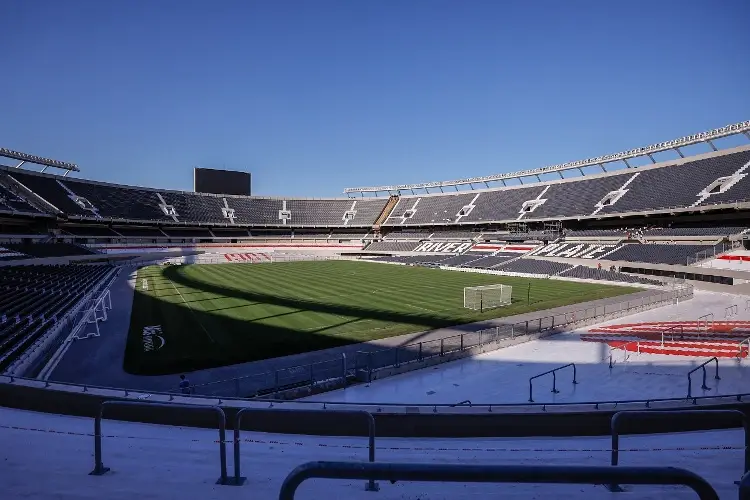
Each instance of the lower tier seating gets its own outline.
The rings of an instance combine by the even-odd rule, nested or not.
[[[627,244],[607,255],[606,259],[612,261],[618,261],[641,262],[657,264],[678,265],[689,265],[688,260],[695,257],[699,252],[710,251],[714,248],[712,245],[680,245],[658,244]]]
[[[112,266],[100,265],[28,265],[0,267],[0,371],[6,369],[11,363],[69,311],[112,270]]]
[[[659,281],[654,279],[644,278],[614,271],[583,266],[577,266],[563,272],[558,276],[594,280],[600,280],[638,284],[659,285],[663,284]]]

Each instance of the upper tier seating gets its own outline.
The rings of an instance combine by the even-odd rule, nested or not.
[[[224,224],[310,226],[371,226],[383,210],[388,200],[379,198],[363,200],[335,199],[314,200],[294,199],[289,200],[256,197],[222,196],[114,185],[13,170],[6,173],[58,209],[70,216],[100,219],[135,220],[162,222],[186,222]]]
[[[0,267],[0,371],[6,368],[50,327],[52,326],[112,270],[112,266],[96,265],[65,265],[61,266],[12,266]]]
[[[0,186],[0,211],[4,211],[39,214],[40,212],[35,207],[28,203],[24,197],[18,195],[1,185]]]
[[[634,168],[609,174],[488,190],[444,194],[401,196],[383,225],[387,227],[403,226],[500,222],[581,217],[699,206],[750,200],[750,152],[746,150],[714,155],[664,166]],[[374,224],[388,202],[387,198],[341,199],[311,200],[209,195],[107,184],[12,169],[2,168],[0,173],[21,183],[69,217],[166,222],[288,226],[366,227]],[[530,202],[535,208],[524,209],[524,202]],[[721,184],[729,177],[734,183]],[[609,193],[621,193],[618,199]]]
[[[710,250],[714,248],[712,245],[681,245],[659,244],[626,244],[606,256],[606,260],[615,261],[643,262],[657,264],[680,265],[688,265],[688,259],[693,257],[700,252]]]
[[[57,257],[83,255],[90,255],[96,253],[79,245],[67,243],[27,243],[23,244],[11,243],[5,243],[4,245],[7,249],[22,253],[32,257],[42,258],[49,257]]]
[[[712,194],[701,201],[700,193],[720,177],[731,176],[750,162],[750,151],[741,151],[657,168],[643,167],[591,178],[577,178],[541,185],[529,185],[476,192],[401,197],[391,216],[386,221],[386,226],[405,225],[506,221],[569,217],[644,211],[677,207],[688,207],[695,204],[708,205],[750,199],[750,174],[722,193]],[[612,191],[619,191],[627,183],[626,192],[616,201],[599,209],[596,205]],[[546,201],[530,212],[522,213],[523,202],[537,199]],[[471,204],[475,205],[464,217],[459,216],[459,210]],[[404,220],[402,217],[406,211],[413,211],[413,216]]]

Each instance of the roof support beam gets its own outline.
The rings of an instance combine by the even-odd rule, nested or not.
[[[681,158],[685,158],[684,154],[681,151],[679,147],[675,147],[674,150],[678,153]]]
[[[715,151],[719,151],[710,139],[708,139],[704,142],[706,142],[710,145],[714,152]]]

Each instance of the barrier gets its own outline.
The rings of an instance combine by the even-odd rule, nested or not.
[[[738,352],[737,357],[739,361],[744,357],[750,357],[750,337],[738,342]]]
[[[738,315],[738,307],[737,303],[732,305],[725,308],[725,318],[728,318],[733,317]]]
[[[576,377],[576,367],[575,363],[570,363],[556,368],[531,377],[529,379],[529,402],[533,402],[533,390],[532,381],[537,378],[541,377],[545,375],[552,374],[553,376],[553,387],[551,392],[556,393],[560,393],[556,388],[556,372],[565,368],[572,367],[573,369],[573,385],[578,384]]]
[[[240,465],[240,443],[241,425],[242,419],[245,414],[260,414],[264,413],[279,414],[290,414],[297,418],[303,419],[307,416],[314,415],[331,415],[355,417],[363,417],[367,420],[368,430],[368,458],[370,463],[375,462],[375,421],[373,416],[369,412],[362,410],[308,410],[306,409],[300,410],[265,408],[243,408],[236,413],[234,428],[234,477],[229,481],[232,485],[241,486],[247,479],[241,476]],[[366,485],[366,491],[378,491],[379,487],[375,481],[370,479]]]
[[[279,500],[293,500],[297,489],[305,481],[312,478],[335,479],[363,479],[397,481],[451,482],[578,484],[599,484],[618,483],[648,485],[684,485],[696,492],[701,500],[719,500],[718,494],[706,480],[694,473],[684,469],[668,467],[603,467],[581,466],[533,466],[430,464],[331,462],[318,461],[305,463],[294,469],[284,480],[279,495]]]
[[[544,335],[620,317],[651,309],[662,304],[671,304],[673,300],[692,296],[692,287],[680,287],[654,296],[644,297],[636,301],[624,301],[620,303],[594,306],[569,312],[543,316],[526,321],[479,330],[433,340],[378,350],[357,352],[354,364],[354,371],[361,380],[369,382],[378,378],[372,374],[387,368],[399,368],[401,372],[419,368],[426,361],[438,357],[446,358],[446,361],[465,355],[476,353],[472,348],[484,353],[486,349],[497,349],[497,343],[506,340],[515,340],[518,336]]]
[[[746,475],[750,470],[750,430],[747,417],[742,411],[736,410],[715,410],[707,409],[705,410],[678,410],[656,411],[652,410],[648,411],[621,411],[614,414],[611,420],[611,464],[613,467],[618,465],[619,459],[619,440],[620,436],[619,431],[619,424],[625,420],[629,419],[656,420],[669,420],[674,421],[676,416],[692,417],[707,416],[726,417],[735,418],[741,421],[744,432],[744,454],[743,475]],[[610,482],[607,486],[610,491],[617,492],[622,491],[619,484]]]
[[[707,332],[711,330],[713,325],[714,319],[714,313],[709,313],[699,317],[697,321],[698,325],[698,331],[702,331]]]
[[[719,366],[717,357],[712,357],[700,365],[693,369],[689,371],[687,375],[688,379],[688,391],[687,398],[692,398],[692,387],[691,374],[700,369],[702,369],[702,384],[701,388],[704,390],[711,390],[711,388],[706,385],[706,370],[705,366],[712,361],[715,362],[715,379],[720,381],[719,370]]]
[[[175,408],[181,408],[187,411],[196,410],[206,411],[209,410],[217,413],[219,417],[219,434],[220,464],[221,472],[216,484],[228,485],[232,483],[228,480],[227,472],[226,455],[226,416],[223,410],[217,406],[211,406],[171,403],[165,403],[109,400],[101,403],[95,421],[94,439],[95,441],[95,468],[89,475],[103,475],[110,471],[110,468],[103,465],[102,458],[102,442],[101,423],[105,407],[118,406],[125,406],[145,408],[150,407]]]
[[[665,339],[672,341],[674,341],[676,336],[681,340],[684,339],[684,328],[682,324],[678,324],[680,325],[675,325],[662,332],[661,339],[661,346],[663,347],[665,343]]]

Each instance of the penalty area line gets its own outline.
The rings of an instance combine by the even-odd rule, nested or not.
[[[174,289],[178,294],[181,298],[183,302],[189,309],[196,321],[209,339],[212,343],[216,343],[215,339],[213,338],[200,321],[196,315],[190,304],[186,301],[181,293],[174,284],[171,279],[167,278]]]

